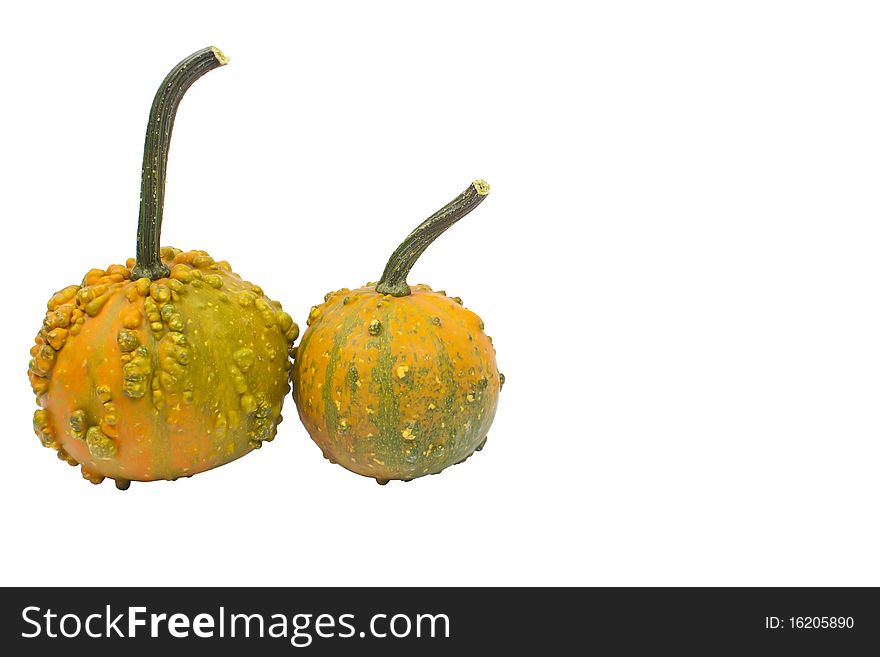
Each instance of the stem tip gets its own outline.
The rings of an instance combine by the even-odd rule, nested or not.
[[[215,46],[211,46],[211,50],[217,60],[221,66],[223,66],[229,63],[229,57],[224,54],[220,49]]]
[[[490,185],[484,180],[479,179],[472,182],[475,189],[480,196],[485,196],[489,194],[490,190]]]

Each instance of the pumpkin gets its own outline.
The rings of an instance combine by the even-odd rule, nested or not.
[[[503,378],[496,364],[495,350],[480,318],[462,305],[461,299],[421,285],[408,286],[406,277],[420,255],[443,232],[479,205],[490,191],[484,181],[475,181],[466,191],[415,229],[392,255],[380,281],[355,289],[346,288],[327,294],[323,304],[312,307],[300,346],[296,349],[292,373],[294,397],[300,418],[310,435],[330,461],[385,485],[390,479],[405,480],[439,472],[482,449],[495,414]]]
[[[168,480],[189,476],[232,461],[274,438],[284,397],[289,391],[289,351],[299,329],[278,303],[266,297],[262,289],[235,275],[227,261],[216,261],[203,251],[184,251],[159,245],[169,141],[177,108],[186,90],[201,76],[228,61],[217,48],[206,48],[181,61],[168,75],[154,98],[146,136],[136,259],[87,272],[81,284],[68,286],[53,295],[30,355],[29,378],[39,406],[33,417],[34,429],[44,446],[55,449],[61,461],[80,466],[84,478],[96,484],[110,476],[122,490],[132,481]]]

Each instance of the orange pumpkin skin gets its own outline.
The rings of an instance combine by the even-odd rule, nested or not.
[[[406,480],[439,472],[481,449],[493,419],[503,378],[498,372],[494,348],[478,315],[462,307],[461,302],[422,285],[412,286],[410,295],[399,297],[377,293],[373,284],[354,290],[343,289],[327,296],[324,304],[313,308],[292,368],[295,400],[302,423],[327,458],[354,472],[384,482],[393,478]]]
[[[232,461],[274,438],[284,397],[288,391],[289,351],[299,329],[278,303],[267,298],[260,288],[242,280],[226,262],[216,262],[203,251],[184,252],[163,246],[160,257],[172,272],[168,278],[130,280],[134,261],[87,273],[81,286],[70,286],[56,293],[49,302],[47,316],[32,348],[29,377],[40,408],[34,413],[34,428],[44,445],[56,449],[61,460],[81,465],[83,477],[96,484],[110,476],[123,488],[131,481],[146,481],[189,476]]]

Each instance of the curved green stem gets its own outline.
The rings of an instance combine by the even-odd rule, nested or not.
[[[227,58],[217,47],[208,47],[190,55],[175,66],[163,81],[154,98],[150,113],[146,134],[143,159],[141,196],[137,240],[136,264],[132,271],[132,279],[145,277],[154,280],[168,275],[169,271],[160,258],[160,234],[163,215],[167,160],[173,126],[178,107],[185,93],[194,82],[210,71],[229,62]]]
[[[377,292],[398,297],[410,295],[411,291],[406,279],[411,269],[417,260],[432,242],[451,226],[475,209],[487,196],[490,189],[488,183],[477,179],[465,191],[418,226],[400,245],[391,256],[380,280],[376,287]]]

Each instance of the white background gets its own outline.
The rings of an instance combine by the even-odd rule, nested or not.
[[[877,518],[880,421],[880,310],[878,306],[880,178],[880,17],[874,3],[744,2],[487,3],[483,2],[151,2],[147,3],[21,3],[4,9],[0,40],[4,87],[0,105],[3,256],[2,389],[3,446],[0,581],[4,584],[231,585],[808,585],[880,585]],[[41,446],[30,428],[34,400],[25,376],[30,346],[52,292],[134,254],[143,136],[152,95],[168,69],[187,54],[213,43],[232,61],[194,85],[180,108],[171,151],[163,243],[206,250],[278,299],[300,324],[326,291],[377,279],[389,254],[410,229],[480,176],[493,191],[481,208],[438,240],[415,267],[412,280],[446,289],[483,317],[507,381],[485,451],[438,476],[383,487],[325,462],[299,422],[289,398],[277,441],[231,465],[175,483],[92,486]]]

